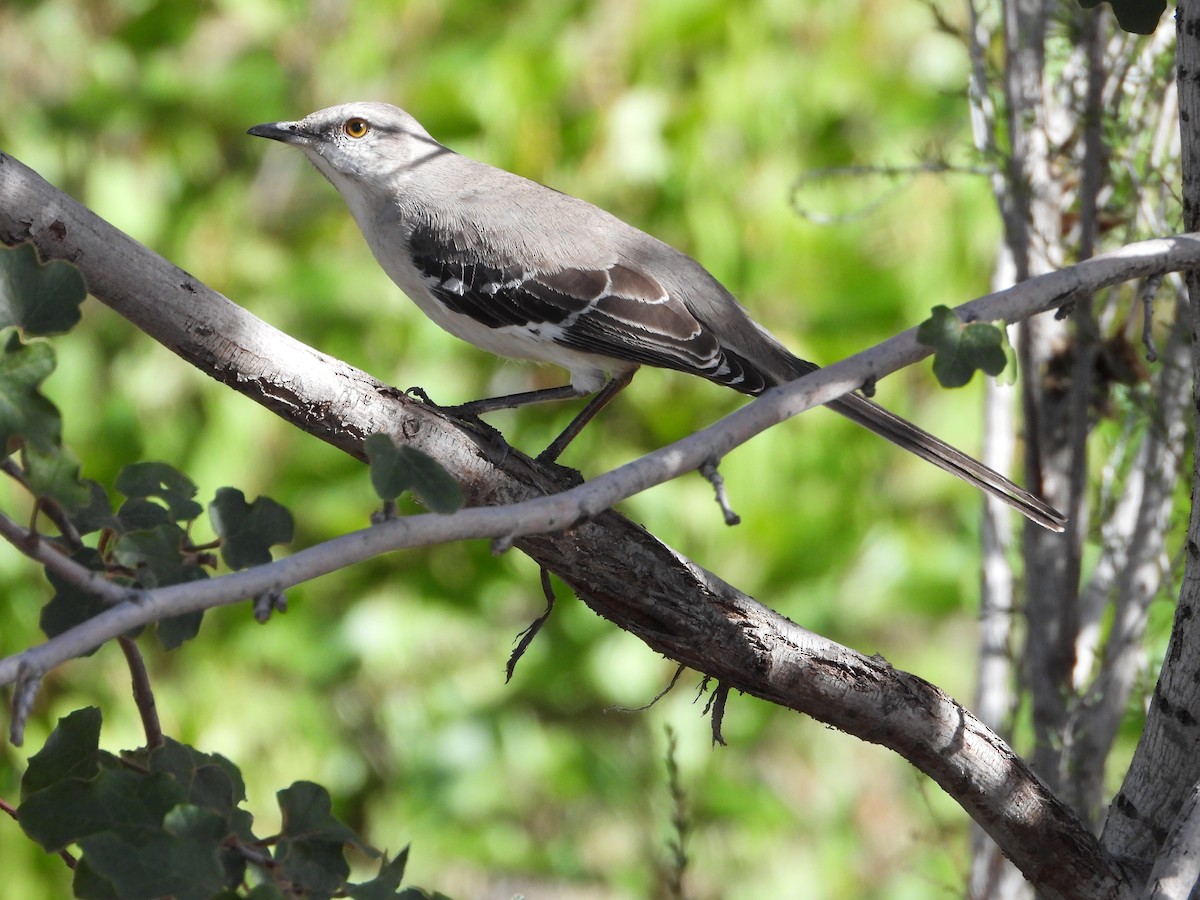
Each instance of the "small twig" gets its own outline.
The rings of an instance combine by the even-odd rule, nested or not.
[[[670,867],[668,873],[668,888],[671,897],[681,900],[685,897],[684,881],[689,860],[686,851],[686,845],[689,827],[685,794],[682,787],[678,763],[676,758],[677,746],[677,738],[674,729],[668,725],[665,730],[667,739],[666,764],[669,790],[672,802],[672,812],[671,823],[675,831],[675,839],[668,841],[668,848],[671,854]]]
[[[514,649],[506,665],[506,682],[510,681],[514,673],[516,665],[523,656],[529,646],[551,615],[555,602],[555,596],[550,578],[550,571],[543,567],[540,571],[540,579],[543,593],[547,602],[545,610],[525,629],[519,633],[517,645]]]
[[[711,715],[712,733],[712,741],[714,745],[727,746],[722,734],[722,725],[730,687],[722,682],[718,682],[717,688],[712,692],[703,712]]]
[[[36,671],[26,663],[22,662],[18,668],[18,673],[15,681],[11,706],[10,740],[16,746],[22,745],[25,725],[42,681],[42,673]]]
[[[1143,315],[1142,341],[1145,348],[1147,361],[1153,363],[1157,361],[1159,357],[1152,331],[1153,324],[1154,300],[1165,276],[1162,274],[1148,276],[1144,281],[1140,293]]]
[[[268,870],[277,867],[277,862],[269,854],[260,852],[242,841],[237,839],[228,839],[225,843],[226,847],[234,850],[241,855],[251,864]],[[262,845],[273,844],[275,840],[258,842]]]
[[[800,217],[819,225],[834,225],[843,224],[869,215],[907,187],[918,176],[924,174],[966,174],[974,176],[986,176],[992,174],[990,169],[972,166],[960,166],[941,161],[929,161],[912,165],[852,165],[824,167],[810,170],[802,174],[794,181],[791,194],[791,204],[794,212]],[[852,212],[841,214],[819,213],[801,204],[798,195],[811,184],[838,178],[860,178],[864,177],[882,177],[894,179],[896,183]]]
[[[146,745],[149,750],[163,746],[164,738],[148,671],[141,653],[134,640],[123,635],[118,641],[130,670],[134,700],[140,715],[146,737]]]
[[[65,582],[97,597],[107,604],[114,605],[137,596],[136,592],[108,580],[103,573],[83,566],[66,556],[62,548],[51,542],[43,540],[35,533],[24,528],[6,515],[0,512],[0,536],[30,558],[40,563]]]
[[[39,514],[43,514],[55,525],[63,539],[73,548],[77,549],[83,546],[81,537],[69,517],[58,502],[51,497],[36,497],[31,515],[30,533],[37,535],[36,521]],[[11,477],[32,494],[24,469],[10,456],[0,460],[0,470]]]
[[[257,595],[254,599],[254,616],[257,622],[264,624],[269,620],[272,614],[277,612],[283,614],[287,612],[287,603],[286,596],[280,588],[275,588]]]
[[[617,710],[623,712],[643,712],[649,710],[671,691],[677,684],[682,674],[686,670],[686,666],[681,663],[677,667],[668,685],[646,704],[640,707],[635,708],[621,707],[613,707]]]
[[[710,459],[701,465],[699,469],[700,474],[708,480],[714,489],[716,501],[722,510],[726,526],[734,526],[740,524],[741,519],[729,504],[724,481],[718,470],[719,461]]]

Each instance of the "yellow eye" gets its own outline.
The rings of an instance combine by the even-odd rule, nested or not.
[[[365,119],[358,117],[347,119],[343,126],[343,132],[349,137],[355,139],[359,139],[365,136],[368,132],[370,128],[369,124]]]

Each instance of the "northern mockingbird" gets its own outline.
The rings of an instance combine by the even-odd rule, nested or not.
[[[570,372],[570,385],[475,401],[450,410],[474,414],[546,400],[572,398],[600,392],[541,457],[553,460],[598,409],[626,385],[639,365],[650,365],[687,372],[752,396],[815,370],[817,366],[795,356],[749,316],[728,290],[689,256],[584,201],[456,153],[434,140],[410,114],[386,103],[357,102],[319,110],[302,119],[256,125],[248,133],[298,147],[342,195],[380,266],[426,315],[451,334],[501,356],[556,364]],[[1040,499],[970,457],[858,394],[849,394],[827,405],[842,415],[1000,499],[1044,527],[1061,532],[1065,518]]]

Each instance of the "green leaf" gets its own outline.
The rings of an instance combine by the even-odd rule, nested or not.
[[[374,856],[379,855],[362,841],[354,831],[333,817],[331,800],[327,790],[322,785],[305,781],[296,781],[288,788],[276,792],[282,815],[281,838],[296,840],[328,840],[339,844],[350,843],[369,855]]]
[[[409,848],[405,847],[394,860],[383,859],[378,873],[375,878],[363,883],[348,885],[348,896],[354,900],[395,900],[407,862]]]
[[[1111,4],[1115,16],[1120,27],[1127,32],[1146,35],[1152,34],[1156,30],[1166,7],[1166,0],[1108,0]],[[1089,9],[1099,6],[1105,0],[1079,0],[1081,7]]]
[[[246,797],[245,787],[240,771],[233,763],[218,754],[207,754],[169,738],[165,738],[164,744],[151,752],[146,764],[150,770],[170,775],[182,789],[188,803],[218,813],[228,821]]]
[[[20,437],[48,451],[60,444],[61,418],[57,408],[39,391],[39,386],[55,368],[55,354],[49,343],[42,341],[25,344],[14,328],[6,333],[0,331],[0,455],[6,455],[14,449],[14,438]]]
[[[169,522],[150,529],[124,534],[113,545],[113,558],[118,564],[132,570],[137,584],[148,589],[206,579],[209,575],[200,565],[195,556],[184,552],[187,535],[178,525]],[[161,644],[167,649],[174,649],[197,635],[203,616],[202,610],[163,619],[157,623],[155,632]]]
[[[977,369],[996,376],[1004,369],[1007,359],[1002,345],[1005,339],[1002,329],[987,323],[962,323],[951,309],[943,306],[933,308],[931,317],[919,326],[917,336],[919,342],[935,349],[933,370],[940,383],[947,387],[959,387],[968,383]]]
[[[151,588],[190,581],[186,574],[187,569],[196,567],[185,558],[183,550],[186,540],[186,533],[177,525],[169,522],[150,529],[137,531],[122,535],[116,542],[113,549],[113,557],[117,563],[134,571],[134,576],[141,586]]]
[[[391,501],[405,491],[412,490],[428,508],[436,512],[446,514],[454,512],[461,508],[465,501],[460,487],[448,471],[431,457],[418,449],[406,446],[397,447],[389,436],[383,433],[377,433],[368,437],[364,443],[370,466],[370,478],[377,494],[383,501]]]
[[[191,499],[197,492],[195,484],[185,475],[166,463],[158,462],[138,462],[125,467],[117,476],[115,488],[130,499],[156,497],[164,502],[173,521],[190,521],[198,517],[203,510],[199,503]]]
[[[80,465],[73,453],[60,445],[45,449],[33,444],[26,444],[21,447],[20,459],[28,487],[33,495],[40,498],[47,497],[54,499],[70,514],[77,510],[86,508],[92,499],[92,491],[88,484],[79,478]]]
[[[84,478],[83,483],[89,492],[87,503],[70,510],[73,523],[81,536],[106,528],[119,531],[119,525],[106,490],[96,481]]]
[[[72,885],[74,896],[80,900],[123,900],[110,882],[95,872],[86,858],[82,858],[77,861]]]
[[[80,305],[86,296],[86,287],[82,276],[76,267],[62,260],[54,260],[44,265],[39,262],[35,248],[30,244],[22,244],[10,249],[0,250],[0,328],[17,326],[29,337],[65,333],[80,320]]]
[[[164,648],[168,650],[173,650],[197,636],[203,619],[203,610],[171,617],[160,621],[155,625],[155,635]],[[208,577],[204,570],[195,569],[198,577],[189,580],[197,580]]]
[[[99,742],[102,714],[98,708],[86,707],[74,711],[59,720],[41,749],[31,757],[21,781],[21,801],[39,791],[66,779],[91,779],[100,771]]]
[[[269,548],[273,545],[291,542],[293,537],[294,525],[291,514],[286,508],[267,497],[259,497],[252,504],[247,504],[243,492],[234,488],[224,487],[219,489],[209,508],[209,515],[217,534],[222,538],[221,553],[222,559],[232,569],[237,570],[271,562],[272,556]]]
[[[208,754],[166,737],[163,744],[151,751],[139,751],[140,760],[147,769],[169,775],[183,790],[189,804],[220,816],[224,836],[233,835],[249,845],[258,840],[252,831],[253,816],[238,805],[246,799],[245,786],[240,772],[234,764],[219,754]],[[227,884],[240,884],[244,876],[246,865],[245,857],[229,846],[220,853]]]
[[[48,851],[55,852],[86,837],[104,832],[114,832],[123,839],[142,844],[160,830],[163,816],[182,800],[180,788],[167,776],[159,774],[146,775],[121,768],[104,768],[92,779],[64,779],[44,788],[24,799],[18,809],[18,819],[26,834]]]
[[[376,855],[353,831],[332,816],[330,797],[325,788],[314,783],[301,781],[277,793],[283,821],[280,835],[275,848],[274,857],[284,878],[307,887],[311,891],[331,892],[340,888],[349,874],[349,867],[345,859],[344,844],[351,843],[370,855]]]
[[[116,515],[117,532],[128,533],[153,529],[161,526],[170,525],[172,521],[168,510],[161,505],[152,501],[140,497],[127,500],[122,504]]]
[[[53,571],[46,570],[47,578],[55,592],[52,598],[42,609],[39,620],[39,626],[47,637],[55,637],[108,609],[108,605],[94,595],[65,581]],[[84,548],[71,556],[72,560],[90,569],[103,571],[103,562],[98,552],[91,548]],[[92,655],[96,648],[84,655]]]
[[[175,900],[208,900],[225,886],[225,870],[221,860],[222,845],[225,836],[224,823],[218,814],[189,805],[179,805],[170,810],[162,820],[163,830],[137,842],[107,831],[83,838],[80,843],[84,856],[96,873],[111,883],[123,899],[171,897]]]

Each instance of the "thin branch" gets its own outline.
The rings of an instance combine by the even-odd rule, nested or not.
[[[125,657],[131,674],[133,697],[143,724],[147,748],[152,749],[162,746],[164,742],[164,737],[157,712],[156,704],[147,669],[141,653],[133,639],[122,635],[118,642]]]
[[[48,570],[68,584],[90,594],[112,606],[126,601],[136,601],[141,592],[109,581],[104,573],[84,567],[67,556],[59,547],[20,525],[0,512],[0,536],[31,559],[42,564]]]

